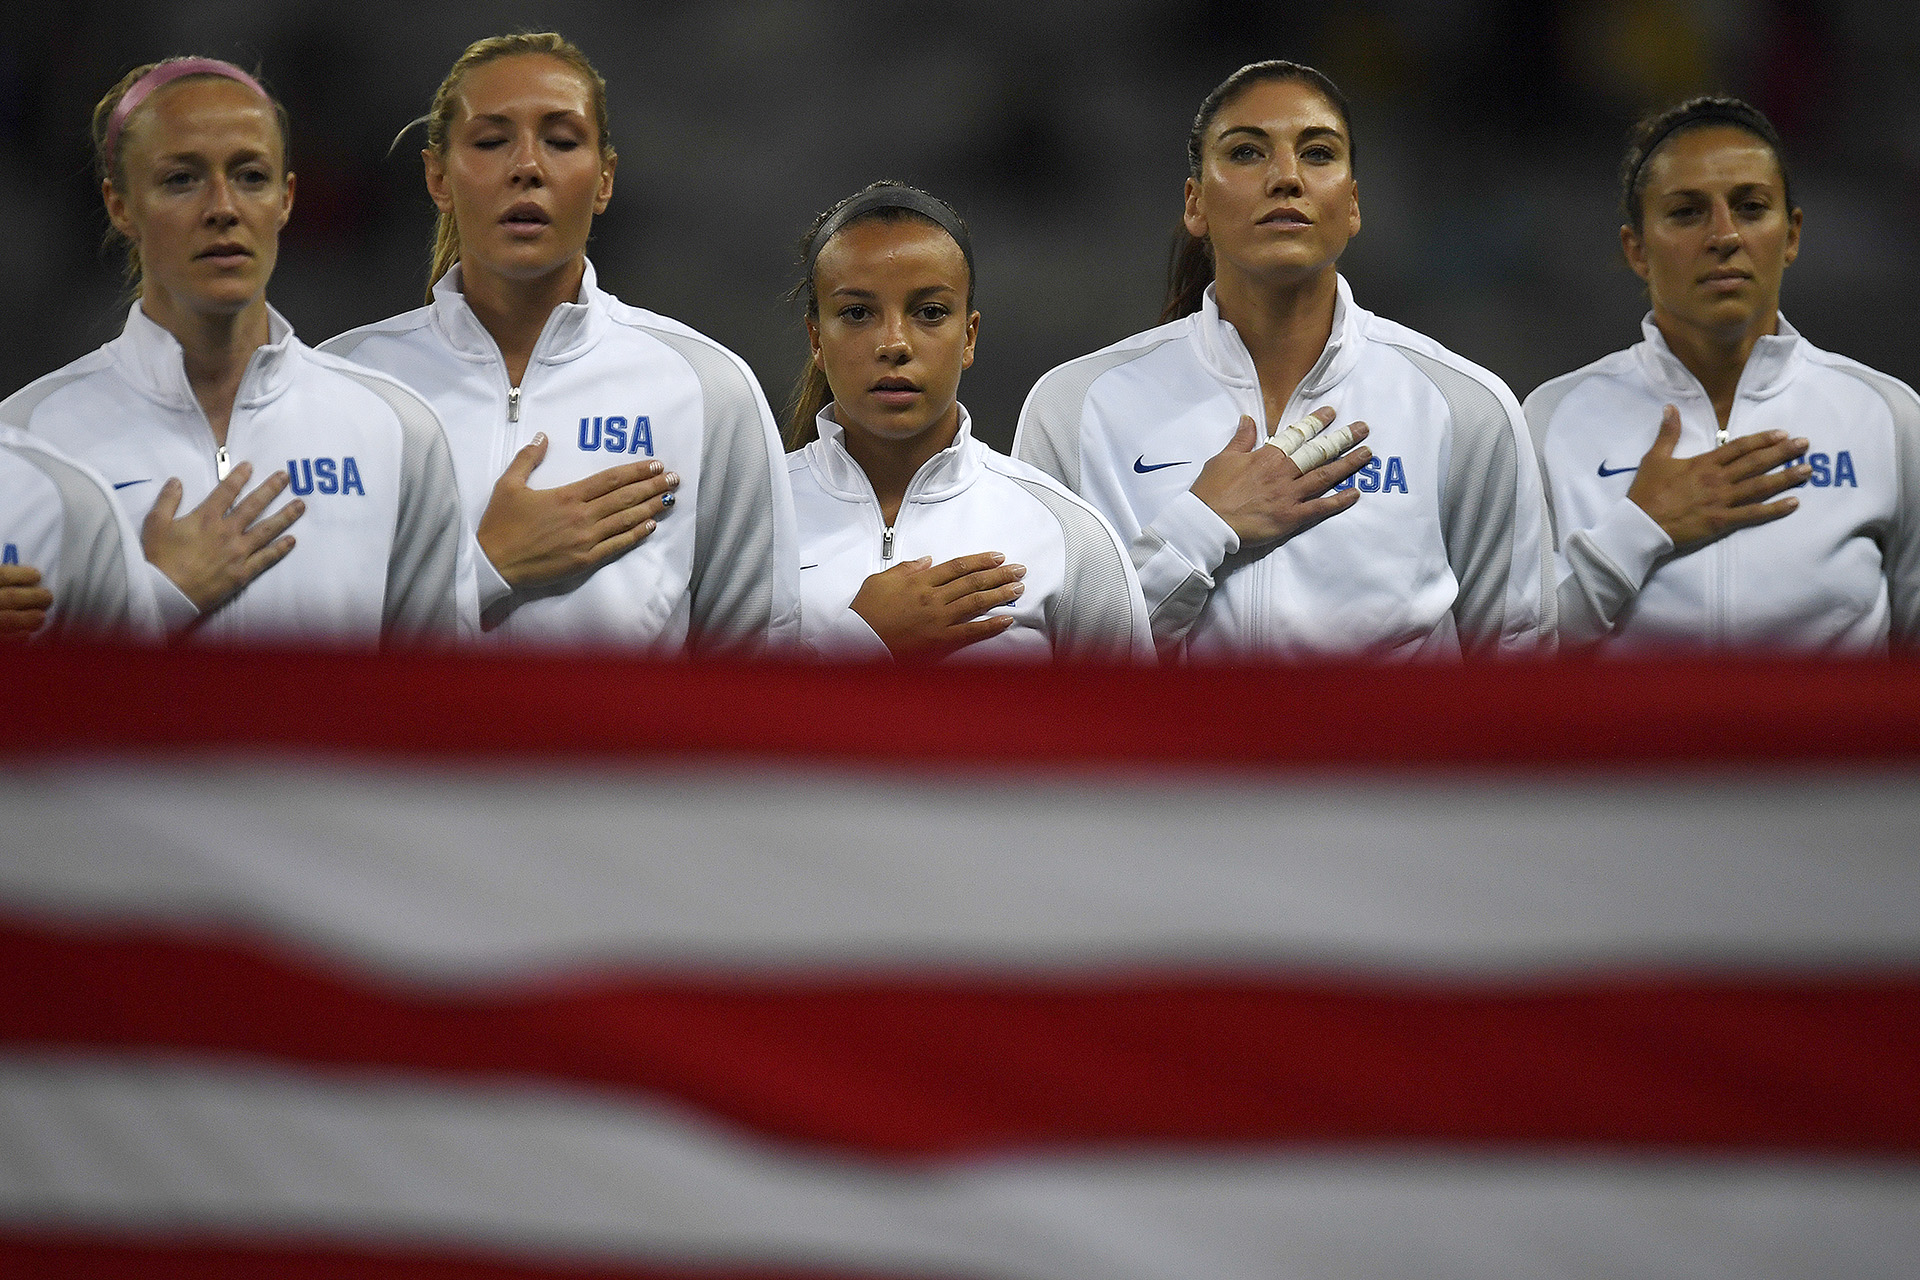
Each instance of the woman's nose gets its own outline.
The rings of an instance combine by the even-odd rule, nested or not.
[[[1740,229],[1731,216],[1730,207],[1724,202],[1716,201],[1711,209],[1708,227],[1708,246],[1712,249],[1732,248],[1740,243]]]
[[[1267,191],[1269,195],[1298,194],[1302,189],[1297,161],[1290,151],[1278,150],[1269,165],[1267,179]]]

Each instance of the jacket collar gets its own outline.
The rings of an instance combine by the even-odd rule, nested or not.
[[[198,411],[199,406],[184,368],[184,350],[176,337],[146,314],[140,301],[134,301],[121,335],[108,345],[120,369],[140,393],[170,409]],[[254,350],[243,373],[235,401],[235,408],[254,409],[278,397],[292,382],[296,352],[301,346],[288,321],[269,305],[268,310],[268,342]]]
[[[608,322],[608,295],[598,289],[595,269],[588,259],[576,301],[557,305],[548,317],[532,354],[533,363],[563,363],[586,353],[598,341]],[[498,345],[467,303],[463,290],[461,264],[457,263],[433,286],[432,323],[457,353],[470,360],[492,362],[502,359]]]
[[[952,444],[923,463],[909,483],[905,501],[912,503],[934,503],[953,497],[967,489],[983,470],[982,445],[971,437],[970,416],[962,404],[959,429]],[[850,501],[872,501],[875,490],[864,471],[845,448],[843,427],[833,418],[830,404],[815,417],[819,438],[807,445],[804,452],[809,465],[822,487],[839,499]]]
[[[1737,389],[1737,398],[1766,399],[1784,390],[1803,355],[1801,336],[1782,314],[1778,316],[1777,333],[1759,338],[1742,372]],[[1650,310],[1641,322],[1643,341],[1633,349],[1643,371],[1654,385],[1669,393],[1688,395],[1701,393],[1700,383],[1668,345]]]
[[[1310,398],[1322,396],[1344,379],[1358,363],[1363,350],[1365,325],[1372,315],[1354,303],[1348,281],[1336,273],[1336,296],[1331,332],[1325,348],[1304,379],[1297,394]],[[1236,328],[1220,316],[1214,284],[1206,286],[1200,311],[1193,316],[1196,341],[1203,363],[1216,378],[1233,387],[1258,393],[1258,378],[1252,358]]]

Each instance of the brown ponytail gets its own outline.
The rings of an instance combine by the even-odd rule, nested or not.
[[[784,442],[789,452],[799,449],[818,438],[817,417],[833,400],[833,394],[826,376],[810,354],[789,398]]]

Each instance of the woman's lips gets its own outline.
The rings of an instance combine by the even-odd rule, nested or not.
[[[244,246],[230,242],[223,242],[211,246],[197,255],[197,259],[221,267],[233,267],[241,265],[250,260],[253,255]]]
[[[921,394],[920,389],[909,381],[902,379],[882,379],[870,388],[870,394],[883,405],[902,406],[909,404]]]
[[[514,234],[527,237],[538,236],[552,222],[545,210],[534,204],[523,202],[512,207],[501,216],[500,223]]]
[[[1259,220],[1259,225],[1285,228],[1310,226],[1312,220],[1298,210],[1284,208],[1276,210]]]

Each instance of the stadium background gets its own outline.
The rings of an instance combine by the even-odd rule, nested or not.
[[[390,157],[388,147],[468,40],[507,29],[555,27],[580,42],[608,78],[621,165],[615,198],[591,249],[603,283],[625,299],[692,323],[745,355],[778,406],[804,351],[796,316],[781,297],[794,280],[794,244],[815,211],[877,176],[912,180],[952,200],[973,225],[981,271],[982,351],[962,390],[983,435],[1004,447],[1026,390],[1045,369],[1154,323],[1179,196],[1185,131],[1201,96],[1233,67],[1261,56],[1289,56],[1326,68],[1353,98],[1365,228],[1342,263],[1363,305],[1425,331],[1506,378],[1518,393],[1632,341],[1644,298],[1617,253],[1614,172],[1625,127],[1643,110],[1700,90],[1731,90],[1763,106],[1786,135],[1807,220],[1805,251],[1787,277],[1786,312],[1810,339],[1916,383],[1920,366],[1909,324],[1920,273],[1919,27],[1911,4],[1639,0],[1371,0],[1311,10],[1239,0],[1126,0],[1094,6],[1047,0],[986,0],[938,10],[770,0],[653,6],[606,3],[339,3],[281,6],[206,0],[199,3],[20,6],[0,47],[0,151],[15,177],[15,234],[0,239],[9,303],[0,317],[0,392],[8,392],[111,338],[122,322],[117,261],[99,247],[104,226],[85,137],[92,102],[130,65],[170,53],[205,52],[261,68],[292,111],[298,201],[271,296],[309,342],[418,304],[431,222],[412,133]]]

